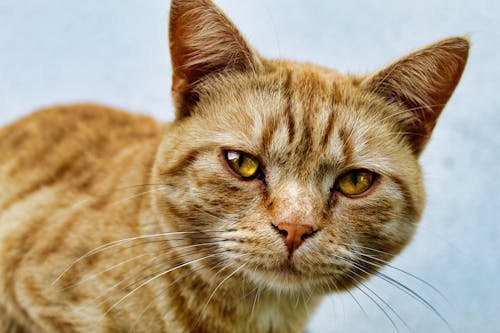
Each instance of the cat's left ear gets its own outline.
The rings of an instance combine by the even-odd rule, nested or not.
[[[396,103],[403,108],[399,112],[403,115],[407,115],[403,130],[407,133],[411,145],[416,155],[421,153],[429,139],[440,113],[451,96],[462,75],[467,60],[470,45],[467,38],[459,37],[453,37],[438,42],[418,51],[414,52],[376,73],[365,78],[361,84],[362,87],[383,96],[391,103]]]
[[[171,57],[173,69],[172,95],[176,109],[176,115],[178,119],[189,115],[193,105],[197,102],[196,86],[209,76],[218,73],[240,71],[255,71],[260,65],[259,56],[248,44],[235,26],[211,0],[172,0],[170,12],[169,34]]]

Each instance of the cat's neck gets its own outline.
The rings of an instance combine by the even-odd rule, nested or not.
[[[257,286],[236,276],[230,276],[232,271],[217,274],[218,270],[213,270],[208,276],[192,270],[186,278],[180,279],[172,286],[168,287],[169,300],[184,300],[183,304],[191,304],[188,308],[181,306],[177,307],[176,318],[183,321],[186,326],[199,327],[201,332],[302,332],[310,316],[321,300],[322,296],[312,296],[302,292],[294,294],[290,293],[284,293],[274,290]],[[168,283],[172,283],[170,278]]]

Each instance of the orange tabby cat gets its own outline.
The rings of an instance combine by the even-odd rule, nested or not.
[[[341,75],[329,69],[305,63],[264,59],[249,45],[222,12],[210,0],[173,0],[170,21],[170,40],[176,120],[165,126],[149,118],[95,105],[69,105],[41,110],[0,130],[0,332],[302,332],[310,314],[326,293],[350,288],[378,271],[381,262],[391,259],[410,241],[424,206],[424,192],[418,159],[444,106],[459,81],[467,59],[469,42],[460,37],[446,39],[409,55],[374,74],[366,76]]]

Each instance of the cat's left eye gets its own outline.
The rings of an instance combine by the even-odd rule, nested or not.
[[[258,160],[253,156],[244,152],[228,150],[225,153],[225,157],[228,164],[231,169],[245,180],[250,180],[256,178],[260,173],[260,166]]]
[[[351,197],[355,197],[363,194],[369,190],[372,186],[374,182],[375,178],[375,174],[370,171],[362,169],[355,169],[347,173],[342,176],[337,180],[336,189],[346,196]]]

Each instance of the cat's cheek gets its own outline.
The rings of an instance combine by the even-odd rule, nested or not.
[[[378,184],[362,197],[350,198],[338,193],[333,193],[330,208],[332,226],[328,227],[329,232],[348,245],[361,246],[374,249],[374,255],[378,257],[382,254],[375,251],[381,251],[392,254],[379,259],[389,260],[394,255],[400,252],[411,239],[421,212],[421,201],[416,194],[407,190],[409,187],[401,180],[388,176],[381,176],[378,180]],[[405,177],[405,181],[419,182],[415,177]]]
[[[384,225],[380,234],[383,235],[386,241],[383,245],[384,251],[392,253],[394,255],[398,254],[410,241],[413,237],[415,233],[417,225],[417,221],[413,220],[407,220],[406,221],[404,217],[398,220],[394,220]]]

